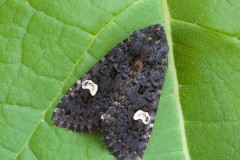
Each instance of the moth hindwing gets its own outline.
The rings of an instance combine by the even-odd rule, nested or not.
[[[140,30],[135,31],[131,36],[120,43],[114,48],[104,57],[89,71],[81,78],[77,81],[59,103],[54,111],[52,119],[56,126],[79,132],[90,132],[95,130],[99,130],[103,132],[104,141],[107,147],[116,158],[120,160],[140,160],[148,142],[153,126],[160,96],[167,66],[168,44],[163,28],[159,23]]]

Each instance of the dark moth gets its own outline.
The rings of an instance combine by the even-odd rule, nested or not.
[[[68,129],[77,132],[91,132],[97,130],[102,131],[105,144],[112,154],[119,160],[139,160],[143,155],[144,150],[146,147],[152,130],[164,79],[166,71],[167,65],[168,46],[165,34],[163,28],[159,23],[134,32],[131,36],[120,43],[114,48],[104,57],[89,71],[81,78],[77,81],[59,103],[53,114],[53,122],[56,126]]]

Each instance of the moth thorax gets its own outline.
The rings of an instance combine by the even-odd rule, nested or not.
[[[145,124],[148,124],[150,121],[150,116],[148,112],[145,112],[141,110],[139,110],[134,114],[133,119],[136,120],[143,120],[141,121]]]
[[[82,84],[82,88],[84,89],[88,89],[89,90],[91,95],[93,96],[97,93],[98,87],[97,83],[96,85],[92,80],[85,80]]]

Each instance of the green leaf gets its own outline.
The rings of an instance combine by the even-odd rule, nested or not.
[[[54,159],[111,160],[115,158],[108,152],[101,139],[101,133],[85,134],[76,133],[55,127],[51,122],[52,111],[73,83],[87,71],[113,47],[137,29],[143,28],[151,24],[160,23],[164,25],[170,47],[169,66],[162,96],[160,102],[156,120],[152,134],[143,158],[147,160],[164,159],[175,160],[239,159],[240,155],[240,99],[239,84],[240,78],[240,15],[239,11],[240,7],[238,0],[199,1],[189,0],[117,0],[113,1],[101,0],[61,0],[55,1],[33,0],[0,0],[0,152],[0,159]]]

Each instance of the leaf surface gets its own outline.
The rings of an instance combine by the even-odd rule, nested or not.
[[[0,159],[57,159],[110,160],[115,158],[107,150],[101,139],[101,133],[85,134],[76,133],[55,127],[51,122],[52,111],[73,83],[87,71],[102,57],[117,44],[137,29],[143,28],[151,24],[160,23],[164,25],[168,38],[170,50],[169,59],[169,66],[162,96],[160,102],[157,117],[151,137],[142,160],[167,159],[171,160],[208,159],[238,159],[240,147],[240,126],[239,122],[240,112],[240,89],[238,83],[240,79],[240,27],[240,16],[239,12],[240,6],[237,0],[204,1],[164,0],[118,0],[114,1],[100,0],[91,0],[87,1],[69,0],[48,1],[38,0],[19,1],[15,0],[0,0],[0,120]]]

